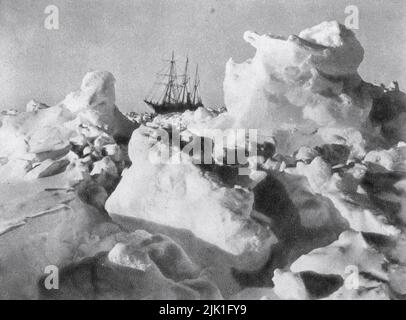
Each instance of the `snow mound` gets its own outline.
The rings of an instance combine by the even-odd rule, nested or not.
[[[153,134],[158,135],[158,130],[141,127],[134,132],[129,145],[129,154],[132,164],[130,168],[124,172],[121,181],[106,203],[106,209],[110,214],[114,214],[142,219],[171,227],[189,230],[195,235],[209,243],[218,247],[231,254],[240,255],[247,251],[260,254],[269,251],[269,245],[275,241],[271,234],[248,217],[252,206],[253,196],[251,192],[242,188],[232,188],[222,187],[204,175],[199,168],[193,165],[191,161],[175,164],[171,161],[177,157],[188,157],[172,149],[172,158],[168,158],[169,163],[156,163],[153,159],[159,159],[160,155],[169,152],[165,144],[153,140]]]
[[[122,114],[115,105],[115,86],[114,88],[115,78],[111,73],[106,71],[96,71],[94,72],[88,72],[83,79],[80,90],[69,94],[66,97],[60,104],[64,106],[77,116],[81,123],[90,124],[101,129],[112,136],[124,137],[128,138],[136,126]]]
[[[316,249],[296,260],[290,267],[290,271],[284,271],[276,270],[274,274],[275,293],[282,298],[289,299],[310,299],[314,297],[328,299],[359,299],[380,300],[389,298],[387,283],[388,279],[387,261],[384,255],[376,250],[366,241],[361,233],[350,231],[345,231],[340,235],[339,239],[328,246]],[[320,285],[324,283],[324,290]]]
[[[316,249],[306,255],[303,255],[290,266],[290,270],[296,273],[306,271],[313,271],[320,274],[336,274],[345,278],[348,266],[356,266],[360,272],[364,272],[384,281],[388,281],[388,275],[384,267],[386,260],[384,256],[373,248],[366,242],[361,233],[353,231],[345,231],[340,235],[339,239],[327,247]]]
[[[58,161],[72,149],[80,153],[82,149],[96,142],[97,149],[97,137],[108,136],[111,145],[115,145],[115,138],[119,141],[128,140],[136,126],[123,115],[115,105],[114,77],[108,72],[96,71],[87,73],[84,78],[80,90],[70,94],[60,103],[52,107],[32,100],[28,103],[26,112],[21,112],[13,116],[4,116],[0,130],[0,172],[5,173],[0,176],[0,181],[15,181],[23,178],[27,172],[36,167],[36,171],[44,171],[40,168],[52,165],[50,169],[58,167],[58,163],[66,168],[65,161]],[[19,164],[16,169],[16,174],[11,175],[7,173],[15,162]],[[49,163],[38,167],[43,160],[53,161],[53,164]],[[28,176],[44,176],[41,172],[36,173],[32,172]],[[120,150],[111,146],[110,153],[119,152]],[[52,173],[51,169],[45,175]],[[56,169],[55,174],[61,171]]]
[[[364,54],[364,50],[352,31],[335,21],[325,22],[310,28],[304,30],[299,33],[300,43],[304,46],[308,45],[309,47],[313,47],[320,50],[320,54],[314,52],[310,59],[312,65],[320,71],[325,74],[336,77],[355,74],[359,66],[363,59]]]
[[[290,152],[305,144],[316,144],[329,138],[336,136],[337,132],[324,131],[324,135],[314,134],[320,128],[352,129],[358,131],[365,130],[372,101],[369,92],[372,88],[364,84],[358,74],[357,69],[363,58],[363,49],[352,31],[334,21],[323,23],[286,38],[272,35],[259,35],[253,32],[246,32],[243,38],[256,49],[255,57],[237,65],[232,59],[227,62],[224,83],[225,103],[228,111],[227,115],[218,120],[218,127],[253,128],[260,129],[263,135],[277,136],[281,132],[288,132],[288,140],[292,145],[279,148],[285,152]],[[342,144],[352,145],[344,134]],[[276,142],[288,144],[283,137]]]
[[[70,299],[80,297],[84,299],[152,299],[156,300],[167,299],[222,299],[222,295],[216,285],[206,278],[200,271],[189,259],[180,246],[167,237],[158,234],[154,235],[142,230],[122,236],[122,242],[118,242],[109,252],[102,252],[95,256],[70,265],[61,270],[61,282],[59,290],[47,290],[42,287],[42,298],[63,299]],[[75,278],[82,279],[81,283],[70,280]],[[101,284],[104,290],[97,290]],[[92,276],[87,276],[90,272]]]

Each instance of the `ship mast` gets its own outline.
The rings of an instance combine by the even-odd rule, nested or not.
[[[176,71],[175,66],[174,51],[172,51],[172,56],[170,62],[170,68],[168,76],[168,83],[167,83],[165,92],[163,100],[163,104],[167,103],[176,102]]]
[[[202,103],[201,98],[199,94],[199,89],[200,79],[198,73],[198,65],[196,65],[195,77],[194,81],[193,90],[193,95],[192,101],[193,105],[197,104],[197,103],[201,104]]]
[[[178,102],[183,104],[184,103],[189,103],[190,101],[190,95],[188,87],[189,76],[188,75],[188,63],[189,61],[187,56],[184,70],[183,79],[181,86],[181,90],[179,96]],[[186,102],[185,100],[186,97]]]

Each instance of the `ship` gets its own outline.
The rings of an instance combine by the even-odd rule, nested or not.
[[[193,84],[188,74],[189,60],[187,56],[182,76],[178,76],[177,73],[174,52],[172,52],[171,59],[166,61],[170,64],[165,66],[161,71],[157,73],[157,79],[144,101],[148,106],[152,107],[155,112],[159,114],[175,113],[176,112],[180,113],[189,110],[193,111],[200,107],[203,107],[203,105],[199,90],[200,82],[198,71],[198,64],[196,66]]]

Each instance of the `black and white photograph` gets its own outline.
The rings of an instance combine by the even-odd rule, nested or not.
[[[83,300],[160,300],[144,312],[167,319],[205,317],[242,318],[254,310],[249,300],[265,306],[273,300],[406,300],[406,0],[9,0],[0,0],[0,300]],[[196,304],[174,300],[197,300]]]

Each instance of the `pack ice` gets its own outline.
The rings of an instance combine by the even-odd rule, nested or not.
[[[0,116],[0,276],[0,298],[53,299],[402,299],[406,297],[406,125],[406,98],[396,81],[388,86],[371,84],[362,79],[357,70],[363,59],[364,50],[352,31],[334,21],[322,23],[287,37],[246,31],[243,38],[257,50],[254,57],[238,65],[231,58],[225,65],[224,92],[225,109],[221,110],[207,108],[166,115],[123,115],[115,104],[115,78],[107,71],[94,71],[86,74],[79,89],[53,107],[32,99],[24,112],[6,111]],[[256,155],[249,155],[246,164],[230,164],[217,161],[227,151],[208,135],[206,129],[257,129]],[[195,163],[203,154],[191,154],[189,146],[197,138],[213,141],[214,147],[209,153],[210,163]],[[51,265],[58,267],[59,273],[59,290],[48,290],[46,268]],[[180,140],[179,146],[170,144],[162,136]],[[239,175],[242,166],[247,174]]]

